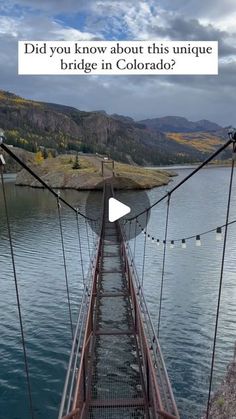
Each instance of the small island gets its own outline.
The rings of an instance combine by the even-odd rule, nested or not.
[[[133,189],[135,183],[138,189],[149,189],[155,187],[166,185],[170,182],[172,176],[176,176],[174,172],[164,170],[152,169],[147,169],[137,166],[115,162],[105,157],[97,155],[92,155],[79,154],[75,155],[60,155],[55,158],[51,157],[44,159],[37,158],[30,166],[51,188],[56,189],[95,190],[93,189],[100,189],[103,180],[114,176],[114,184],[116,189]],[[28,186],[36,188],[43,186],[24,169],[17,174],[16,181],[16,185],[21,186]]]

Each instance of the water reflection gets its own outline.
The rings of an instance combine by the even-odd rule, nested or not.
[[[55,200],[47,191],[25,188],[15,188],[11,181],[6,184],[23,313],[32,380],[33,396],[37,419],[56,419],[71,343],[58,220]],[[167,251],[166,269],[160,339],[168,369],[182,418],[198,418],[206,401],[219,279],[222,243],[215,240],[215,233],[202,237],[202,247],[196,248],[194,240],[187,242],[187,249],[182,249],[180,244]],[[1,336],[0,355],[0,416],[8,419],[27,418],[28,412],[25,400],[26,388],[11,264],[2,199],[2,192],[0,188],[0,284],[1,288],[0,303],[0,332]],[[202,171],[180,189],[171,199],[169,238],[176,239],[191,235],[225,223],[226,202],[230,171],[226,167]],[[232,357],[235,335],[236,313],[236,243],[235,239],[236,225],[229,228],[229,233],[219,329],[214,384],[220,381],[227,363]],[[63,230],[65,235],[66,255],[74,320],[81,297],[82,280],[75,214],[63,207]],[[146,296],[155,325],[157,321],[160,287],[162,255],[163,249],[151,241],[147,241],[144,284]],[[161,240],[164,238],[164,215],[167,209],[164,202],[152,211],[148,226],[148,232]],[[64,191],[63,196],[75,206],[84,211],[88,192]],[[136,243],[136,260],[140,276],[142,271],[143,235],[139,234]],[[81,223],[81,230],[85,270],[89,264],[85,224]],[[148,191],[151,204],[166,192],[166,187]],[[234,184],[231,219],[236,218],[236,197]],[[134,192],[133,198],[136,208],[143,207]],[[174,179],[174,183],[187,174],[189,170],[181,170],[179,177]],[[94,214],[98,212],[96,192],[94,198]],[[128,192],[119,192],[119,200]]]

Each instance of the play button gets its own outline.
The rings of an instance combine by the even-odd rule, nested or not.
[[[114,222],[126,215],[130,213],[131,211],[130,207],[126,205],[114,198],[109,198],[109,209],[108,214],[109,222]]]
[[[120,220],[122,226],[124,224],[130,239],[142,234],[149,220],[151,210],[147,213],[145,212],[137,218],[139,223],[133,221],[130,225],[129,219],[133,219],[138,214],[142,212],[151,205],[149,199],[147,191],[142,188],[145,187],[127,177],[115,176],[110,181],[113,187],[114,196],[108,196],[106,204],[105,219],[108,229],[113,227],[112,223]],[[88,218],[93,219],[89,221],[90,228],[95,232],[97,236],[100,234],[101,230],[100,218],[103,210],[103,196],[104,180],[103,180],[95,185],[94,190],[90,190],[87,196],[85,210],[83,208],[80,203],[80,196],[83,196],[86,192],[81,192],[75,206],[80,208],[86,214]],[[107,240],[111,242],[113,241],[113,234],[107,236]],[[96,222],[92,221],[94,220],[99,220]]]

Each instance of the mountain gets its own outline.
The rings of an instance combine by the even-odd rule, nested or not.
[[[145,125],[148,128],[154,131],[171,132],[196,132],[200,131],[207,132],[212,132],[222,130],[222,127],[217,124],[207,120],[202,120],[195,122],[190,121],[184,117],[172,116],[165,116],[167,117],[148,119],[140,121],[140,123]]]
[[[111,116],[112,118],[125,122],[132,123],[136,122],[130,117],[127,117],[127,116],[116,114],[112,114]]]
[[[73,152],[95,153],[108,155],[116,161],[142,165],[174,164],[179,163],[201,161],[209,154],[209,150],[205,150],[192,145],[192,140],[172,137],[157,129],[151,129],[142,121],[137,123],[128,117],[117,115],[109,115],[103,111],[89,112],[81,111],[73,107],[58,104],[39,102],[25,99],[8,92],[0,91],[0,128],[4,129],[8,144],[31,151],[37,151],[41,146],[55,150],[61,154]],[[208,121],[200,121],[202,126],[209,128]],[[218,140],[224,142],[223,137]]]

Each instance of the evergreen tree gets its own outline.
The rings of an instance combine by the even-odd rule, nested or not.
[[[72,167],[74,168],[72,169],[79,169],[80,168],[79,157],[77,152],[74,163]]]
[[[43,150],[42,154],[44,159],[46,159],[48,157],[48,153],[46,148],[43,148]]]

